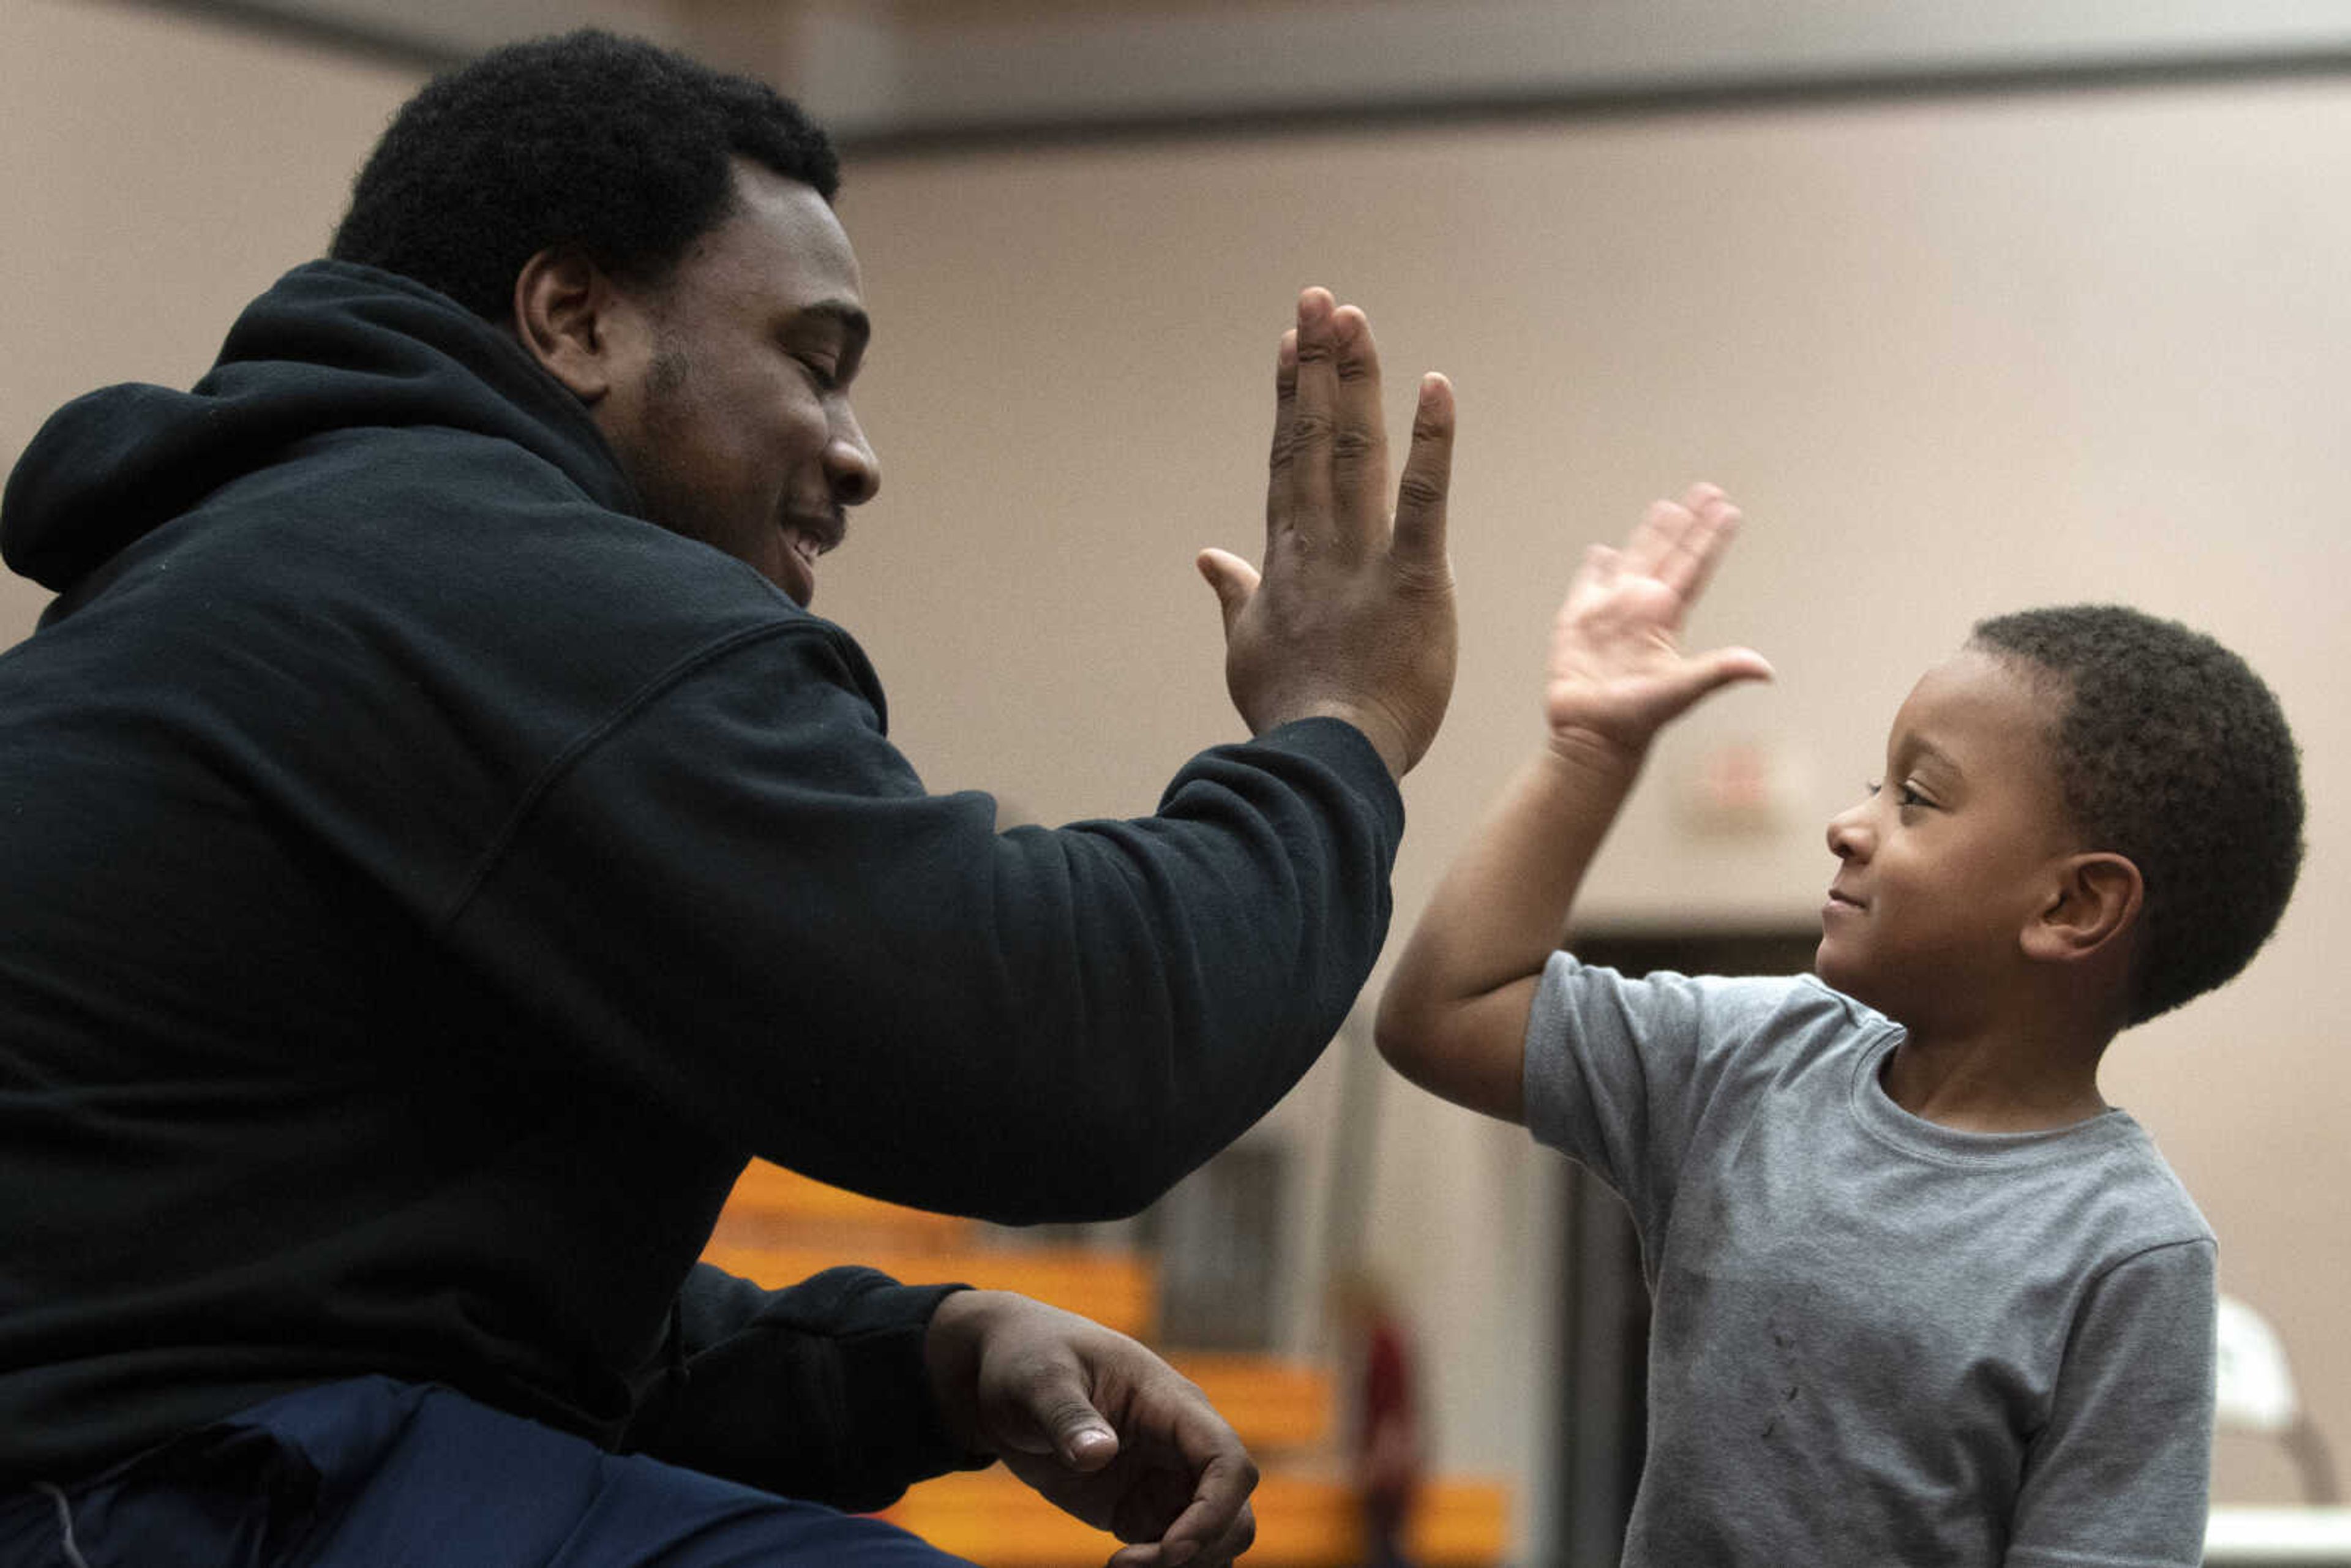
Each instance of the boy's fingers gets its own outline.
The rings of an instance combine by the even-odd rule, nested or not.
[[[1744,647],[1725,648],[1689,660],[1687,666],[1687,679],[1690,704],[1724,686],[1746,681],[1769,681],[1774,678],[1773,667],[1757,652]]]
[[[1660,499],[1652,502],[1621,549],[1625,569],[1635,575],[1654,576],[1674,550],[1679,538],[1692,515],[1677,502]]]
[[[1595,543],[1587,546],[1583,561],[1578,574],[1580,583],[1600,591],[1612,585],[1623,571],[1623,558],[1620,551],[1612,547]]]
[[[1742,520],[1740,512],[1718,492],[1694,513],[1688,525],[1683,529],[1673,554],[1660,565],[1656,575],[1687,602],[1698,596]]]
[[[1450,465],[1455,430],[1455,409],[1450,384],[1443,375],[1432,372],[1421,382],[1406,461],[1398,485],[1392,549],[1398,561],[1407,567],[1434,570],[1446,559]]]

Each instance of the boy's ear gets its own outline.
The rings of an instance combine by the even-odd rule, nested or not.
[[[626,333],[617,330],[629,304],[604,271],[571,246],[558,246],[540,251],[527,261],[517,274],[512,303],[516,333],[527,352],[591,408],[611,392],[622,372],[618,359]]]
[[[2057,863],[2055,893],[2025,928],[2022,937],[2027,956],[2045,961],[2076,962],[2110,948],[2135,925],[2144,902],[2143,880],[2137,866],[2123,855],[2102,852],[2073,855]]]

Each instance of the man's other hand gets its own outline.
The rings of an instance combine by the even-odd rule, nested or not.
[[[1109,1558],[1110,1568],[1224,1568],[1253,1542],[1256,1522],[1248,1502],[1259,1472],[1234,1431],[1194,1385],[1141,1343],[1081,1317],[1010,1292],[967,1290],[945,1298],[931,1322],[925,1349],[933,1386],[950,1435],[970,1451],[996,1455],[1014,1474],[1063,1511],[1129,1543]]]
[[[1454,681],[1457,639],[1453,583],[1446,550],[1446,506],[1455,420],[1450,384],[1432,372],[1420,384],[1410,445],[1391,515],[1377,356],[1365,316],[1320,287],[1301,296],[1296,329],[1284,335],[1279,352],[1263,571],[1222,549],[1203,550],[1197,567],[1218,596],[1228,638],[1228,691],[1253,734],[1303,716],[1335,716],[1360,727],[1399,778],[1423,756],[1439,727]]]

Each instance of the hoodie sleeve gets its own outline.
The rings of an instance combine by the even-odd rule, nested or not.
[[[448,923],[448,936],[474,962],[538,997],[560,1038],[584,1045],[599,1069],[744,1149],[827,1181],[900,1203],[1010,1222],[1109,1218],[1138,1210],[1256,1120],[1295,1082],[1343,1021],[1384,937],[1402,803],[1377,754],[1353,727],[1318,718],[1199,755],[1177,774],[1151,818],[997,832],[988,796],[929,794],[883,734],[879,692],[852,643],[821,622],[728,644],[606,726],[544,779]]]
[[[956,1448],[938,1419],[923,1351],[931,1316],[955,1285],[904,1286],[870,1269],[836,1267],[786,1290],[770,1291],[705,1264],[697,1265],[678,1298],[670,1354],[643,1395],[620,1448],[785,1495],[858,1512],[888,1507],[914,1480],[993,1462]]]

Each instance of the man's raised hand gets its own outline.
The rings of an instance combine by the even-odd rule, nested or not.
[[[1263,574],[1226,550],[1204,549],[1196,564],[1218,597],[1228,639],[1228,691],[1253,734],[1309,716],[1339,717],[1361,728],[1398,778],[1423,756],[1442,721],[1454,678],[1458,631],[1445,530],[1455,411],[1449,383],[1432,372],[1420,382],[1411,441],[1391,513],[1377,355],[1364,312],[1312,287],[1301,296],[1296,328],[1283,337],[1278,359]]]

